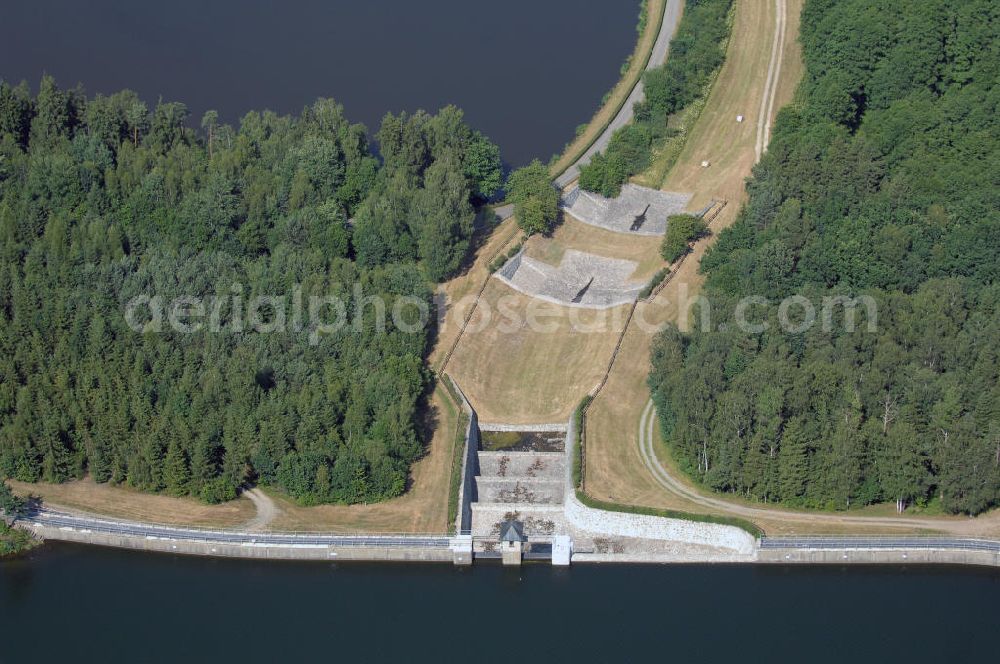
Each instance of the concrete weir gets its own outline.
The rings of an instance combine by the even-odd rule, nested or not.
[[[515,290],[530,296],[562,306],[597,309],[604,309],[631,303],[635,300],[646,283],[630,279],[638,264],[628,260],[610,258],[569,249],[565,253],[559,265],[553,266],[525,255],[523,250],[508,261],[494,276]]]
[[[482,558],[494,558],[501,549],[503,564],[520,564],[523,559],[548,560],[557,565],[569,565],[572,552],[572,540],[565,529],[564,510],[566,458],[565,451],[565,424],[518,425],[483,423],[477,441],[474,483],[476,487],[475,500],[470,506],[472,514],[471,531],[473,537],[475,556]],[[508,437],[521,435],[520,442],[507,449],[484,451],[482,433],[504,433]],[[510,542],[500,542],[501,532],[507,523],[516,523],[518,532],[525,538],[514,547]],[[539,440],[544,441],[545,451],[537,451]]]
[[[625,184],[617,198],[612,199],[574,187],[564,198],[561,206],[564,211],[581,222],[618,233],[648,236],[661,236],[666,233],[668,216],[682,213],[692,198],[690,193],[665,192],[632,184]]]

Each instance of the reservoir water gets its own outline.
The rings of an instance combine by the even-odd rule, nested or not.
[[[994,662],[1000,615],[1000,571],[949,567],[575,566],[567,570],[532,564],[516,571],[484,563],[465,570],[446,565],[295,564],[191,558],[52,544],[19,559],[0,561],[0,664],[40,662],[153,662],[440,661],[769,662]],[[133,88],[152,104],[160,97],[187,103],[194,118],[213,107],[230,123],[252,108],[295,113],[318,96],[331,96],[343,103],[350,118],[376,128],[383,113],[456,104],[465,108],[469,122],[499,143],[512,166],[555,153],[592,114],[634,44],[638,0],[508,0],[502,4],[456,0],[270,3],[258,0],[151,3],[98,0],[39,0],[5,4],[0,29],[0,77],[15,82],[25,77],[34,87],[45,70],[69,88],[79,81],[91,93]]]
[[[505,161],[516,167],[536,157],[545,161],[573,137],[575,126],[588,121],[619,76],[619,68],[635,45],[639,0],[588,0],[583,11],[575,0],[506,0],[502,3],[461,0],[383,0],[349,1],[177,0],[156,3],[125,0],[36,0],[5,4],[0,27],[0,78],[15,83],[25,78],[35,89],[43,72],[49,72],[65,88],[81,83],[90,95],[132,88],[152,106],[160,98],[187,103],[196,126],[205,110],[216,108],[224,121],[235,123],[246,111],[268,109],[295,114],[320,95],[341,101],[351,121],[363,122],[374,132],[386,112],[429,110],[453,103],[465,109],[469,123],[500,144]]]
[[[467,568],[438,565],[287,563],[193,558],[59,544],[48,545],[19,560],[0,562],[0,662],[220,662],[371,661],[426,662],[459,661],[742,662],[995,662],[995,641],[1000,619],[1000,573],[994,570],[950,567],[574,566],[565,570],[538,563],[516,570],[486,563]]]

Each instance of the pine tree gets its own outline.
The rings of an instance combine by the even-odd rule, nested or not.
[[[0,478],[0,513],[9,518],[17,516],[20,512],[23,506],[23,500],[14,495],[9,486],[4,478]]]
[[[782,499],[791,501],[804,496],[806,492],[809,466],[809,446],[804,425],[801,419],[794,419],[789,421],[783,432],[779,454],[779,490]]]
[[[191,472],[189,466],[187,455],[175,440],[169,444],[165,461],[164,479],[168,492],[177,496],[186,495],[190,490]]]

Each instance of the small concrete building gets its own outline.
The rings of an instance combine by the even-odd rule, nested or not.
[[[523,544],[526,540],[524,533],[524,523],[514,520],[509,520],[502,523],[500,529],[500,542],[503,565],[520,565],[522,561]]]
[[[551,564],[557,566],[566,566],[570,565],[572,555],[573,545],[572,539],[566,535],[559,535],[554,537],[552,547],[552,553]]]

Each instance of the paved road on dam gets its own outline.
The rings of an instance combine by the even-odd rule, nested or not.
[[[855,537],[795,537],[761,538],[760,549],[797,549],[820,550],[828,549],[845,550],[872,550],[887,549],[914,550],[918,549],[983,551],[1000,553],[1000,541],[935,537],[931,536],[921,537],[872,537],[859,536]]]
[[[450,538],[445,536],[401,535],[342,535],[309,533],[237,531],[174,527],[154,524],[115,521],[82,514],[74,514],[42,508],[33,511],[18,521],[52,528],[96,532],[131,537],[237,545],[318,547],[323,546],[358,547],[402,547],[449,548]]]

